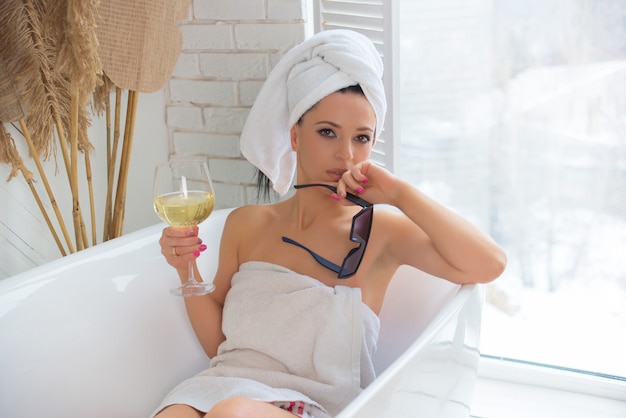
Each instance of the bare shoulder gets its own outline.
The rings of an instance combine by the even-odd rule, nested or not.
[[[270,221],[276,218],[276,211],[273,205],[245,205],[237,208],[230,212],[225,225],[230,229],[243,229],[248,230],[257,228],[260,226],[265,225]]]

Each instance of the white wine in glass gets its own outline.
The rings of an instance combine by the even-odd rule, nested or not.
[[[198,160],[173,160],[167,163],[157,165],[155,172],[153,195],[154,208],[158,216],[165,222],[174,227],[192,227],[199,224],[208,218],[214,209],[214,193],[208,168],[206,163]],[[194,296],[207,294],[215,290],[212,282],[198,282],[195,277],[193,267],[194,263],[190,261],[188,267],[188,277],[186,283],[170,291],[174,294],[181,296]]]

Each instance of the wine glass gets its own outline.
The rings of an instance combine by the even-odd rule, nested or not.
[[[198,160],[173,160],[167,163],[157,165],[155,171],[153,194],[154,208],[158,216],[165,222],[174,227],[191,227],[199,224],[208,218],[214,207],[214,194],[209,171],[206,163]],[[180,296],[193,296],[202,295],[212,292],[215,288],[212,282],[198,282],[195,277],[193,267],[194,263],[190,261],[188,265],[188,277],[187,282],[178,287],[170,290],[172,294]]]

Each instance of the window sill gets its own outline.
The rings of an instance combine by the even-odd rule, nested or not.
[[[512,361],[483,357],[480,364],[479,377],[472,406],[472,417],[481,418],[528,418],[549,418],[565,416],[569,418],[626,418],[626,380],[618,377],[614,378]]]

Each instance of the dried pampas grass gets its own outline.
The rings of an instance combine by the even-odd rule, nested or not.
[[[13,125],[22,135],[53,207],[69,253],[88,247],[89,241],[80,201],[79,180],[79,156],[84,159],[84,172],[88,190],[91,221],[91,244],[96,245],[96,220],[90,153],[93,147],[87,136],[92,114],[106,117],[107,189],[103,241],[122,235],[125,200],[139,91],[157,91],[169,79],[182,45],[182,38],[176,22],[188,16],[190,0],[139,0],[131,2],[124,0],[108,0],[101,4],[99,0],[0,0],[0,123]],[[49,185],[42,163],[54,157],[55,164],[58,150],[62,158],[72,197],[72,218],[74,226],[74,243],[70,238]],[[26,166],[5,126],[0,124],[0,163],[12,164],[10,179],[22,173],[42,211],[62,254],[66,253],[34,187],[35,176]],[[122,115],[122,89],[128,89],[126,115]],[[116,102],[111,104],[112,95]]]

